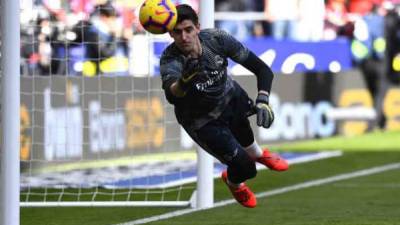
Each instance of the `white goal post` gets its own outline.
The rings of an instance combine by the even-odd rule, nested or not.
[[[196,204],[197,208],[202,208],[211,207],[213,204],[213,194],[214,190],[213,177],[213,161],[212,156],[207,153],[201,149],[198,149],[198,179],[196,197]],[[214,28],[214,1],[210,0],[204,0],[200,2],[200,23],[203,28]]]
[[[2,0],[0,3],[1,24],[0,37],[1,52],[0,53],[1,65],[0,69],[1,77],[1,101],[0,105],[1,109],[1,147],[0,151],[1,163],[1,173],[0,188],[1,192],[0,199],[0,225],[19,225],[19,184],[20,180],[19,155],[20,117],[19,117],[20,95],[20,55],[19,51],[20,47],[20,39],[19,35],[20,31],[19,20],[19,1],[12,1]]]

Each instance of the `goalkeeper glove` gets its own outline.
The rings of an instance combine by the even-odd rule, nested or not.
[[[200,69],[199,60],[195,58],[189,58],[184,60],[184,63],[181,77],[178,81],[180,87],[185,94],[190,87],[191,87],[193,82],[200,71]]]
[[[265,128],[269,128],[273,122],[274,120],[274,114],[271,107],[269,105],[269,97],[268,95],[263,93],[259,93],[256,99],[256,105],[257,121],[257,125]]]

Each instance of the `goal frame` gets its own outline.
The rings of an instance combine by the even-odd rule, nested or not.
[[[20,25],[19,21],[20,9],[20,1],[11,1],[3,0],[0,2],[1,22],[1,74],[1,128],[2,132],[1,149],[1,182],[0,187],[1,191],[0,200],[0,224],[5,225],[19,225],[20,220],[19,213],[20,177],[20,162],[19,158],[20,152],[20,70]]]
[[[214,198],[213,200],[214,188],[213,161],[213,157],[198,147],[197,152],[197,186],[190,200],[186,201],[78,201],[66,201],[48,202],[44,201],[36,202],[20,202],[19,207],[131,207],[135,206],[156,207],[184,207],[207,208],[213,206]],[[200,22],[203,28],[214,28],[214,1],[210,0],[206,0],[200,2]],[[14,174],[12,178],[18,180],[18,203],[19,201],[19,169],[18,171],[18,176]],[[19,95],[19,89],[14,89],[13,91],[14,95]],[[21,120],[14,117],[12,119],[19,122]],[[19,154],[18,156],[18,162],[13,165],[19,165]],[[9,115],[16,115],[16,113],[9,113]],[[14,14],[19,16],[19,12]],[[15,148],[19,150],[19,145]],[[19,31],[14,33],[19,34]],[[18,48],[14,47],[14,49],[20,49]],[[18,112],[19,110],[19,104],[18,106]],[[14,62],[19,62],[15,60]],[[17,142],[19,143],[19,138]]]

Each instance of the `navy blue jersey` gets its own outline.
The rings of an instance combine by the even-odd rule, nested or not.
[[[183,97],[168,96],[167,91],[167,98],[175,107],[175,111],[178,122],[185,126],[195,129],[199,128],[211,120],[217,118],[225,108],[236,91],[240,88],[227,73],[228,57],[239,63],[243,63],[247,58],[249,54],[249,50],[233,37],[224,31],[217,29],[207,29],[200,32],[199,37],[202,48],[202,54],[199,59],[199,63],[202,70],[197,76],[187,94]],[[184,59],[184,56],[173,42],[164,51],[160,60],[160,71],[164,89],[169,88],[169,86],[181,77]]]

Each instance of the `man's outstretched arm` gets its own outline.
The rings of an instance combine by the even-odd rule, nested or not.
[[[256,100],[256,107],[255,107],[257,115],[257,125],[265,128],[269,128],[272,124],[274,120],[274,114],[271,107],[269,105],[269,97],[273,79],[274,75],[269,66],[265,63],[251,51],[249,51],[248,57],[243,61],[242,65],[256,75],[257,79],[258,94]]]
[[[257,83],[258,91],[266,94],[269,95],[271,88],[274,75],[272,71],[269,66],[258,57],[252,52],[250,50],[247,59],[243,61],[242,65],[247,69],[254,73],[257,78]]]

